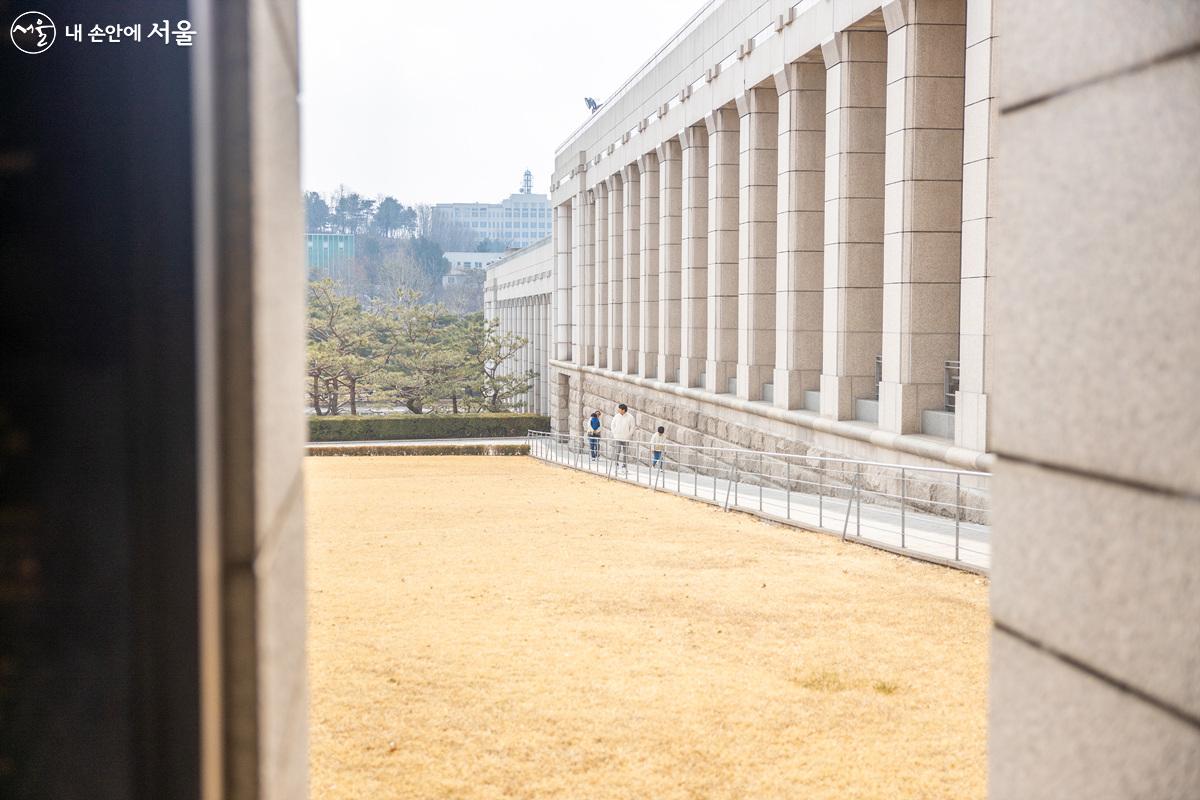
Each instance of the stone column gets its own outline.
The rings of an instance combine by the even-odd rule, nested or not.
[[[529,410],[533,413],[537,413],[537,404],[540,388],[541,360],[540,341],[537,335],[537,329],[539,308],[535,297],[528,297],[529,306],[528,313],[531,356],[531,367],[536,373],[531,381]]]
[[[657,153],[659,161],[659,230],[658,362],[657,375],[660,380],[679,383],[681,275],[681,233],[682,213],[680,144],[678,138],[671,138],[659,146]]]
[[[775,87],[754,87],[738,98],[739,129],[738,341],[737,392],[739,399],[764,400],[765,385],[773,381],[775,348],[775,306],[777,193],[778,97]]]
[[[500,300],[498,303],[498,311],[497,315],[499,322],[499,333],[504,334],[507,329],[507,314],[506,301]],[[505,366],[502,362],[497,371],[499,376],[505,372]]]
[[[528,297],[530,317],[529,330],[531,353],[531,368],[536,372],[531,382],[530,397],[530,412],[538,413],[540,393],[541,376],[544,371],[542,367],[542,358],[540,338],[538,332],[540,309],[539,301],[535,296]]]
[[[515,332],[513,326],[513,312],[511,300],[504,300],[503,305],[504,311],[502,329],[505,334],[512,334]],[[502,374],[507,375],[512,374],[515,356],[506,360],[502,368]]]
[[[836,419],[855,419],[855,400],[872,401],[863,408],[876,408],[877,388],[874,363],[881,350],[882,312],[884,114],[886,78],[886,34],[882,31],[854,30],[839,32],[821,45],[827,68],[826,99],[825,247],[821,415]],[[868,421],[878,421],[874,413],[868,412]]]
[[[532,368],[533,362],[533,341],[530,335],[529,316],[530,309],[528,298],[520,298],[520,315],[521,335],[528,340],[524,347],[521,368],[522,373],[527,375]],[[531,395],[531,389],[527,389],[523,398],[523,410],[529,411]]]
[[[589,271],[590,250],[589,237],[591,223],[587,200],[586,191],[580,191],[575,196],[572,206],[572,317],[571,334],[573,361],[578,364],[585,364],[588,351],[585,341],[588,329],[588,309],[591,299],[591,286],[586,282]]]
[[[569,361],[571,357],[571,259],[571,210],[570,201],[566,201],[554,208],[555,213],[553,234],[555,258],[554,272],[555,314],[554,325],[555,359]]]
[[[511,332],[516,336],[521,336],[520,321],[520,303],[519,299],[514,297],[511,302],[510,311]],[[511,373],[515,376],[519,376],[523,369],[525,351],[525,347],[521,346],[515,352],[511,362]],[[512,400],[514,407],[519,410],[521,400],[519,396],[515,396]]]
[[[702,387],[707,357],[708,255],[708,133],[703,124],[690,126],[680,132],[682,174],[681,319],[680,384],[687,387]]]
[[[608,271],[609,267],[608,250],[608,194],[606,182],[601,181],[593,188],[594,198],[593,238],[594,244],[594,325],[593,342],[594,350],[591,363],[602,368],[607,367],[608,333]]]
[[[623,298],[623,339],[625,351],[624,371],[629,374],[637,374],[639,370],[640,332],[640,177],[637,164],[628,164],[622,170],[623,185],[624,265]]]
[[[529,370],[534,372],[534,377],[529,380],[529,402],[526,408],[533,414],[535,401],[538,396],[538,374],[541,370],[538,365],[538,335],[536,335],[536,320],[538,320],[538,306],[535,305],[533,297],[526,297],[526,329],[529,340]]]
[[[637,163],[640,179],[640,266],[639,289],[640,293],[639,332],[640,352],[638,362],[639,374],[644,377],[656,378],[658,362],[659,236],[659,169],[657,152],[641,155]]]
[[[539,295],[537,299],[537,321],[534,335],[539,343],[538,410],[539,414],[548,414],[548,385],[549,379],[548,360],[546,348],[546,328],[549,310],[545,296]]]
[[[995,117],[995,87],[992,75],[993,19],[992,0],[968,0],[968,18],[966,28],[963,153],[963,211],[960,282],[959,357],[959,385],[955,400],[955,445],[979,451],[989,451],[988,400],[991,366],[988,324],[989,290],[993,273],[989,261],[991,143]]]
[[[608,228],[609,236],[608,247],[609,267],[608,272],[609,284],[608,299],[608,369],[622,372],[625,364],[623,343],[624,309],[624,265],[623,184],[620,174],[615,174],[608,179]]]
[[[774,402],[778,408],[819,410],[819,403],[807,404],[805,392],[819,392],[822,354],[825,146],[825,66],[819,62],[794,62],[775,75],[778,99],[778,197]]]
[[[706,389],[716,393],[728,393],[730,380],[736,377],[737,351],[738,275],[738,157],[739,122],[735,106],[727,105],[711,112],[705,119],[708,135],[708,179],[707,296]]]
[[[544,349],[548,352],[552,334],[553,296],[550,294],[542,295],[543,317],[541,332],[544,343]],[[545,413],[549,414],[551,410],[550,404],[552,375],[547,364],[547,369],[543,381],[543,401]]]
[[[946,408],[945,370],[948,361],[958,360],[959,282],[961,264],[963,89],[965,58],[965,0],[892,0],[883,7],[888,35],[884,240],[883,379],[880,388],[879,422],[882,429],[898,433],[924,432],[952,438],[953,418]]]

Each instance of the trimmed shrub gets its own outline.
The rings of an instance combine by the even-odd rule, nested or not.
[[[549,417],[531,414],[510,413],[493,414],[409,415],[386,416],[380,415],[309,417],[309,440],[313,442],[470,438],[493,438],[523,436],[530,430],[549,431]]]
[[[308,456],[343,457],[368,456],[444,456],[467,455],[506,456],[528,455],[530,450],[528,443],[494,444],[455,444],[437,445],[382,443],[380,444],[328,445],[316,444],[310,445],[307,451]]]

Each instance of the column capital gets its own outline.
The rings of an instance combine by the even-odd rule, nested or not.
[[[659,145],[656,149],[656,154],[660,163],[667,160],[678,159],[680,156],[680,139],[676,137],[671,137]]]
[[[906,25],[917,24],[935,24],[966,25],[966,4],[960,0],[887,0],[882,7],[882,14],[886,30],[889,34]]]
[[[739,117],[754,113],[776,113],[778,92],[767,87],[752,87],[735,99],[736,108]]]
[[[707,126],[702,122],[684,127],[678,134],[678,138],[682,149],[707,145]]]
[[[645,175],[652,172],[656,173],[658,170],[658,158],[657,149],[639,156],[636,162],[640,175]]]
[[[879,27],[878,29],[853,29],[836,32],[821,43],[821,50],[826,67],[830,68],[845,61],[886,63],[886,31]]]
[[[881,8],[886,30],[889,34],[910,23],[912,9],[908,0],[888,0]]]
[[[623,184],[636,183],[639,181],[640,174],[638,166],[636,162],[624,165],[621,169],[620,174]]]
[[[608,191],[608,180],[604,179],[596,183],[592,190],[597,203],[607,197]]]
[[[802,59],[788,64],[781,70],[775,73],[773,77],[777,94],[782,95],[790,91],[807,90],[815,90],[824,91],[826,87],[826,76],[824,72],[824,63],[816,59]]]
[[[739,126],[737,110],[731,103],[711,111],[703,118],[709,136],[715,133],[737,131]]]
[[[839,63],[843,60],[844,43],[842,41],[842,32],[837,32],[822,41],[820,47],[823,59],[827,68],[830,68]]]

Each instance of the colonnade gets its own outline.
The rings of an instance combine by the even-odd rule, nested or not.
[[[648,139],[626,163],[582,152],[573,195],[556,197],[554,237],[555,359],[815,414],[834,420],[860,420],[894,434],[936,434],[973,450],[986,450],[986,237],[991,82],[990,61],[966,55],[990,47],[990,25],[967,41],[966,0],[892,0],[871,18],[841,31],[720,107],[687,112],[696,120],[660,142]]]
[[[497,376],[520,375],[532,370],[534,373],[529,390],[514,405],[514,409],[539,414],[548,414],[549,402],[549,383],[546,366],[550,357],[551,328],[552,316],[551,295],[546,293],[489,301],[485,314],[490,319],[499,319],[501,332],[514,334],[527,340],[526,344],[515,351],[513,355],[502,363]]]

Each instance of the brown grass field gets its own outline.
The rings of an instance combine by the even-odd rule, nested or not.
[[[678,798],[984,798],[988,618],[986,579],[699,504],[516,457],[438,457],[307,458],[311,798],[537,798],[671,800]]]

